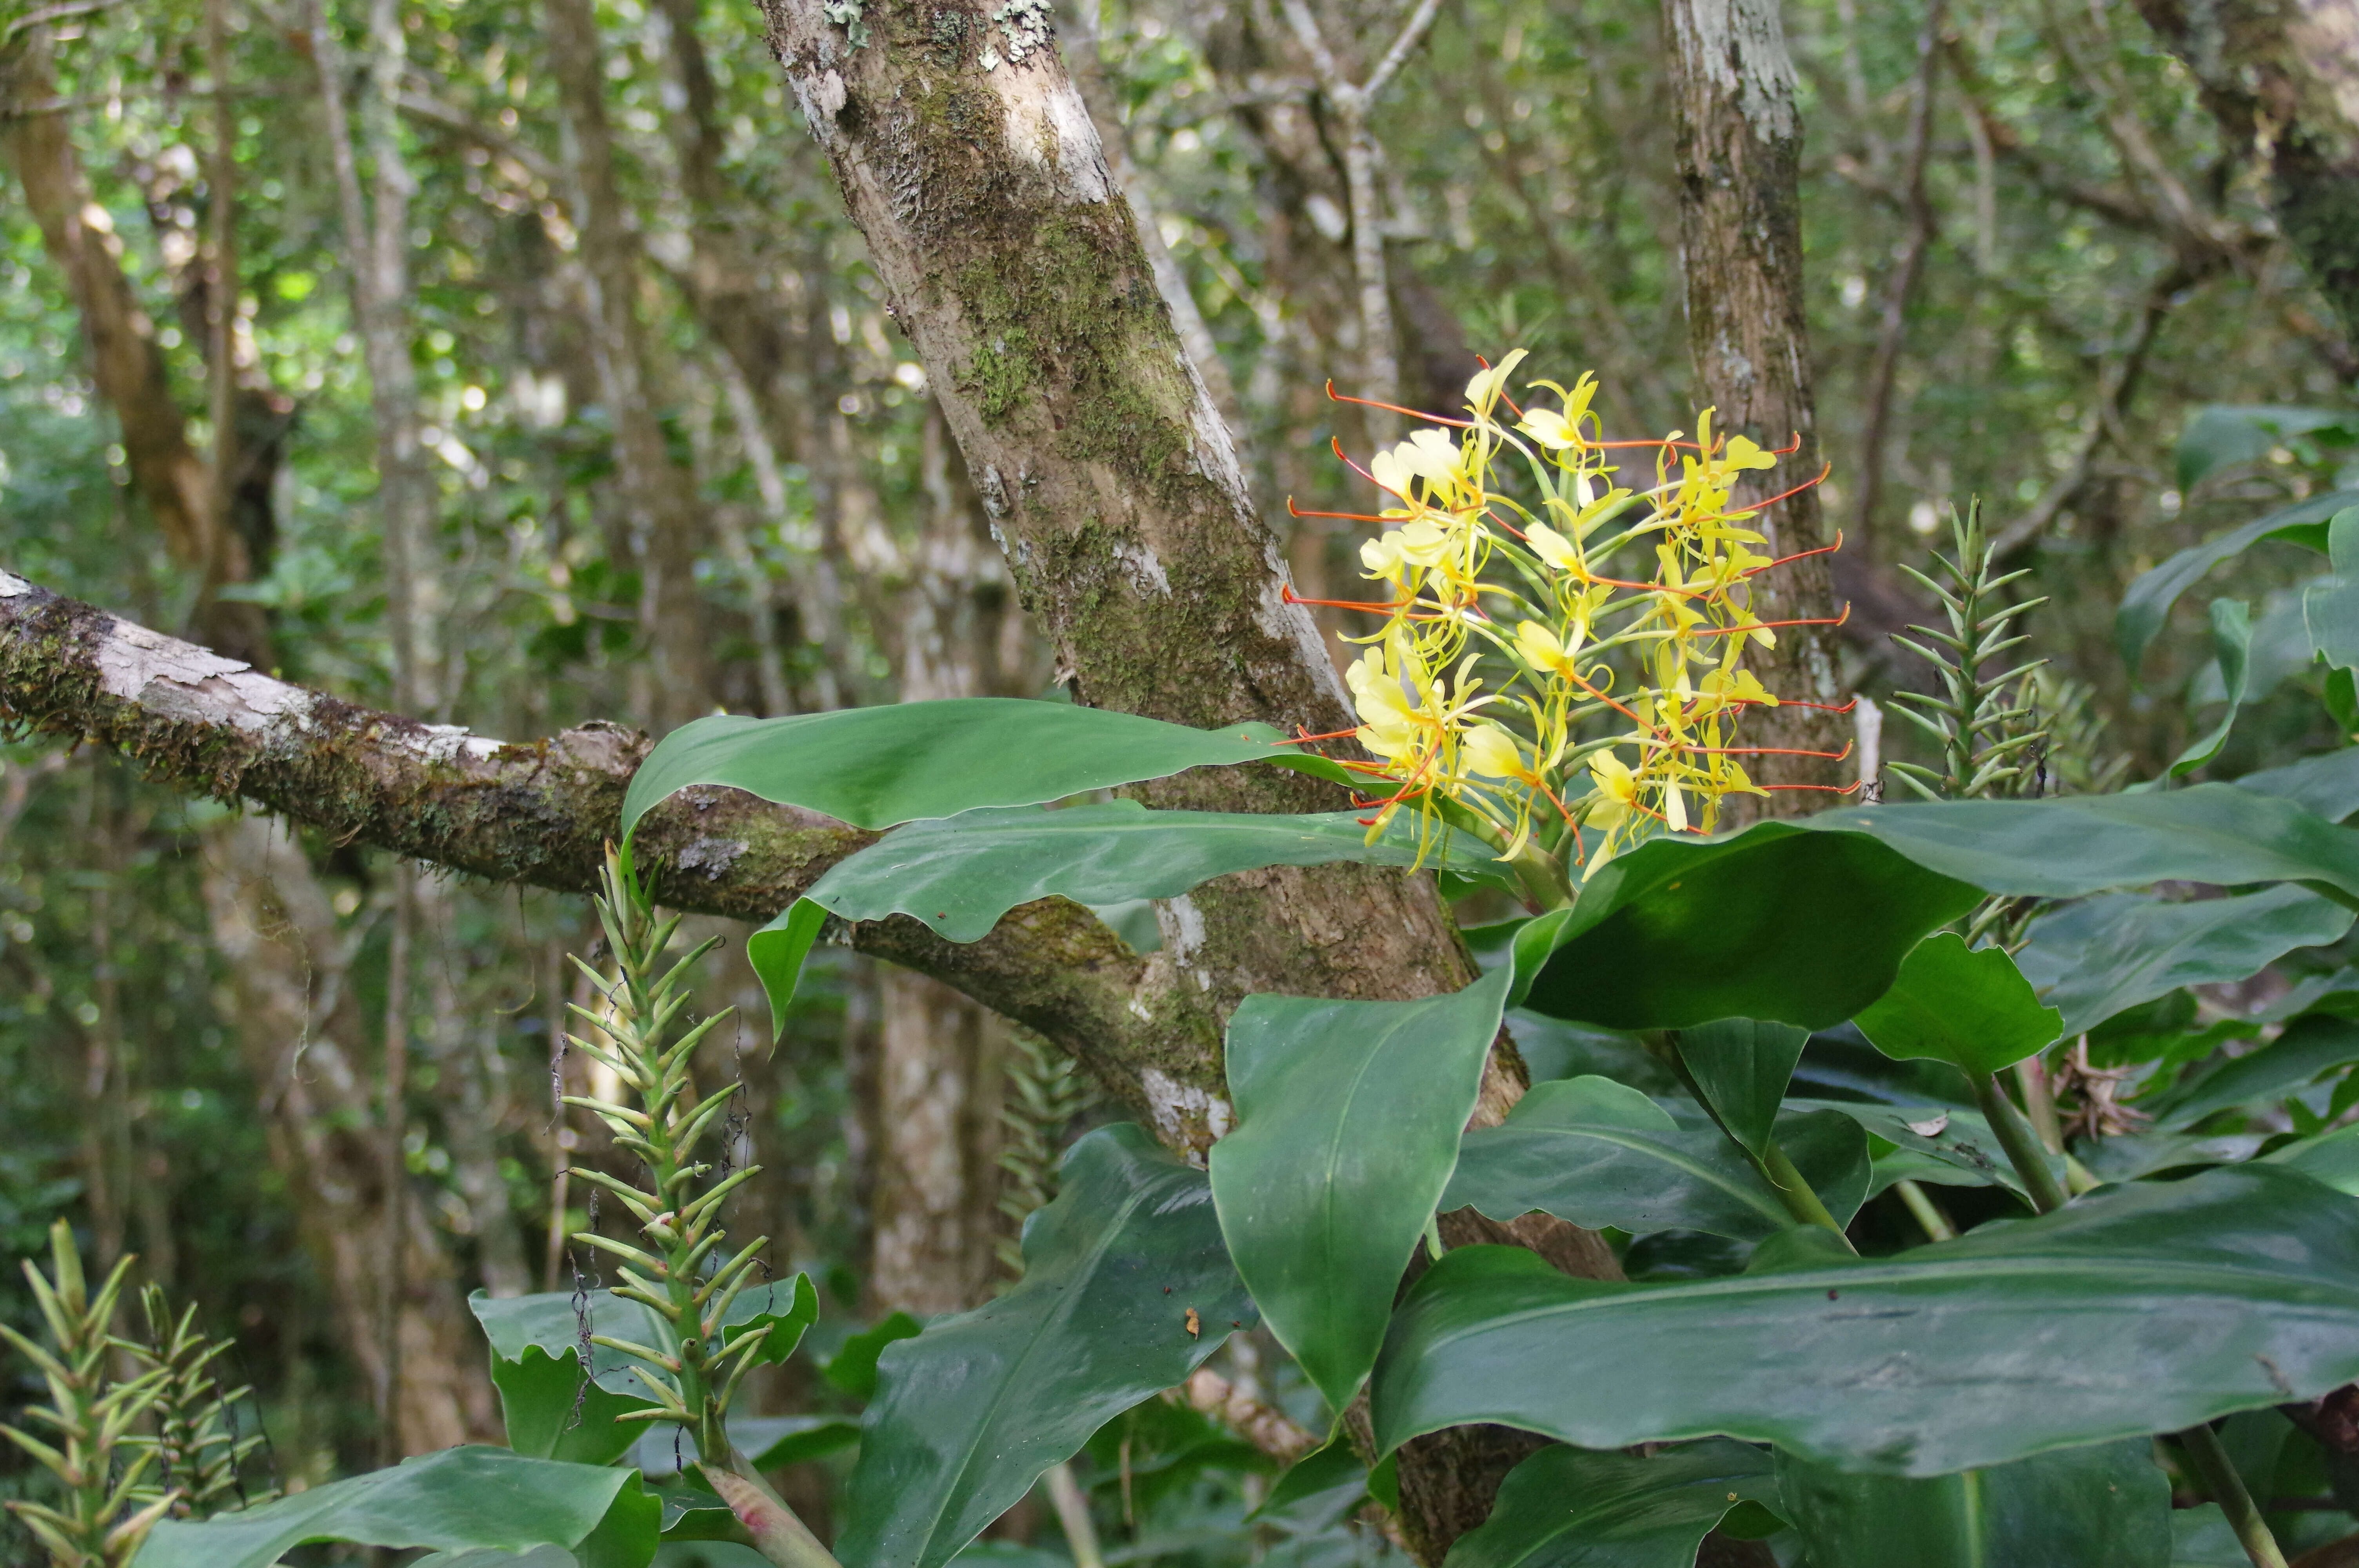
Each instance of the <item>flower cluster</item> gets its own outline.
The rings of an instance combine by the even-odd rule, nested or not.
[[[1659,440],[1606,441],[1593,408],[1598,384],[1535,382],[1558,406],[1518,408],[1506,390],[1522,351],[1469,382],[1465,419],[1436,417],[1360,470],[1386,494],[1379,535],[1361,546],[1364,575],[1386,591],[1381,600],[1343,604],[1385,618],[1348,675],[1363,745],[1375,761],[1355,766],[1393,787],[1375,804],[1372,836],[1411,803],[1428,827],[1445,819],[1478,833],[1511,860],[1538,842],[1589,869],[1655,831],[1711,831],[1725,796],[1762,793],[1738,759],[1765,750],[1736,745],[1735,727],[1745,708],[1778,703],[1745,663],[1751,649],[1774,647],[1779,626],[1754,615],[1750,582],[1777,565],[1731,495],[1748,472],[1773,469],[1779,455],[1742,436],[1715,436],[1706,409],[1691,439],[1676,431]],[[1650,452],[1652,481],[1640,486],[1616,460]],[[1529,485],[1513,494],[1506,473],[1520,471]]]

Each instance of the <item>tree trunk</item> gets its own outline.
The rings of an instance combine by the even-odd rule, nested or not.
[[[604,100],[604,77],[593,9],[588,0],[548,0],[546,36],[566,131],[567,158],[593,359],[609,420],[632,549],[642,580],[640,622],[647,654],[635,706],[659,735],[711,709],[707,619],[693,572],[701,536],[691,479],[671,457],[658,409],[647,336],[639,319],[640,249],[616,181],[614,142]]]
[[[2359,5],[2351,0],[2137,0],[2137,7],[2164,46],[2190,68],[2230,150],[2248,149],[2266,163],[2270,176],[2270,201],[2280,226],[2354,344],[2359,344]]]
[[[366,1130],[377,1120],[359,1064],[368,1056],[335,920],[300,849],[280,824],[245,817],[209,831],[202,887],[215,941],[234,977],[237,1044],[258,1091],[275,1164],[297,1200],[299,1223],[337,1314],[338,1336],[371,1387],[385,1377],[386,1345],[377,1329],[387,1193],[381,1150]],[[400,1376],[395,1405],[398,1453],[414,1454],[468,1442],[495,1441],[501,1427],[484,1367],[481,1336],[461,1303],[449,1257],[419,1205],[408,1204],[397,1325]]]
[[[1698,406],[1715,407],[1714,433],[1746,434],[1768,448],[1799,445],[1769,477],[1777,491],[1815,477],[1821,470],[1803,288],[1799,181],[1801,124],[1777,0],[1665,0],[1665,34],[1676,112],[1684,285]],[[1832,626],[1788,626],[1760,670],[1764,684],[1779,697],[1833,706],[1843,699]],[[1827,556],[1789,562],[1756,580],[1754,610],[1766,622],[1825,618],[1834,599]],[[1815,708],[1780,708],[1748,717],[1745,744],[1835,753],[1845,749],[1849,721]],[[1757,523],[1776,557],[1828,545],[1817,490],[1808,488],[1767,509]],[[1762,756],[1747,762],[1756,782],[1773,786],[1834,786],[1848,780],[1844,763],[1822,757]],[[1832,795],[1778,787],[1756,814],[1793,815],[1828,804]]]

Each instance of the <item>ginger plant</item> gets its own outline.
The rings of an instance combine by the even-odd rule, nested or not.
[[[41,1372],[50,1403],[30,1407],[24,1414],[49,1431],[46,1440],[15,1426],[0,1426],[0,1433],[52,1474],[64,1487],[61,1506],[16,1499],[5,1505],[49,1550],[54,1568],[125,1568],[152,1529],[181,1496],[175,1489],[158,1492],[144,1484],[158,1455],[154,1444],[137,1440],[134,1431],[170,1378],[167,1369],[156,1366],[127,1380],[113,1378],[110,1364],[125,1347],[111,1328],[134,1259],[123,1258],[93,1293],[89,1290],[71,1227],[61,1218],[50,1231],[51,1271],[46,1276],[30,1259],[22,1265],[50,1340],[46,1346],[2,1324],[0,1337]]]
[[[1378,524],[1384,531],[1361,547],[1364,576],[1387,592],[1377,601],[1319,600],[1382,618],[1348,679],[1361,724],[1352,733],[1376,761],[1343,764],[1390,788],[1373,801],[1372,833],[1413,802],[1424,833],[1444,824],[1492,845],[1539,908],[1571,901],[1568,861],[1586,873],[1636,841],[1663,832],[1711,832],[1727,795],[1811,785],[1756,784],[1741,759],[1782,750],[1738,743],[1737,727],[1747,709],[1780,703],[1745,663],[1749,649],[1773,646],[1782,626],[1832,622],[1765,622],[1752,611],[1752,579],[1789,561],[1756,553],[1765,535],[1745,524],[1780,495],[1747,507],[1732,499],[1747,474],[1774,469],[1780,455],[1744,437],[1716,435],[1707,408],[1693,437],[1606,440],[1591,408],[1597,384],[1535,382],[1559,406],[1519,408],[1506,392],[1521,350],[1469,382],[1463,418],[1439,416],[1358,471],[1387,496],[1378,514],[1321,514]],[[1651,458],[1651,471],[1624,483],[1625,454]]]
[[[714,1160],[699,1156],[720,1133],[735,1084],[699,1098],[690,1075],[694,1049],[731,1011],[681,1027],[690,999],[685,979],[718,938],[666,961],[680,918],[660,918],[625,851],[608,851],[596,905],[616,972],[613,979],[576,957],[599,1004],[573,1009],[590,1027],[569,1044],[614,1072],[626,1099],[567,1095],[563,1100],[600,1117],[620,1147],[643,1162],[645,1186],[580,1167],[571,1173],[617,1199],[639,1224],[636,1243],[582,1230],[572,1239],[616,1259],[622,1281],[610,1293],[646,1308],[658,1345],[591,1331],[588,1340],[628,1357],[654,1405],[618,1418],[674,1425],[695,1443],[702,1475],[747,1527],[758,1550],[775,1563],[796,1568],[835,1568],[834,1560],[768,1486],[727,1434],[726,1411],[749,1370],[761,1363],[776,1321],[767,1314],[732,1315],[760,1263],[768,1238],[759,1237],[724,1256],[720,1207],[761,1168],[751,1164],[716,1175]]]
[[[251,1395],[250,1388],[222,1390],[213,1373],[214,1363],[232,1347],[229,1341],[211,1339],[197,1328],[194,1304],[175,1314],[161,1287],[149,1283],[141,1293],[140,1303],[147,1331],[145,1343],[125,1343],[123,1347],[160,1379],[150,1400],[154,1432],[125,1440],[154,1454],[157,1471],[154,1485],[168,1492],[172,1518],[204,1519],[233,1504],[244,1508],[272,1494],[251,1494],[243,1482],[244,1465],[265,1442],[260,1433],[239,1436],[233,1412],[235,1402]]]

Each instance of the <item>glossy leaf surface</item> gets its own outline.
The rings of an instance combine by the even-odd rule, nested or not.
[[[1792,1217],[1758,1172],[1717,1129],[1681,1129],[1669,1114],[1635,1091],[1594,1077],[1536,1084],[1500,1126],[1464,1133],[1456,1170],[1440,1204],[1444,1212],[1467,1206],[1503,1222],[1538,1209],[1591,1229],[1613,1227],[1636,1234],[1680,1228],[1757,1242],[1792,1224]],[[1864,1134],[1857,1123],[1838,1114],[1822,1112],[1780,1118],[1776,1135],[1802,1174],[1841,1222],[1848,1222],[1864,1199],[1870,1173]],[[1623,1108],[1606,1089],[1635,1099],[1644,1111]]]
[[[1777,1471],[1787,1517],[1807,1544],[1811,1568],[1990,1568],[2051,1563],[2077,1568],[2172,1568],[2171,1488],[2147,1440],[2135,1439],[2061,1450],[2006,1465],[1925,1479],[1848,1473],[1780,1454]]]
[[[2245,1055],[2230,1059],[2173,1096],[2160,1113],[2162,1126],[2187,1127],[2219,1110],[2251,1102],[2267,1104],[2283,1099],[2328,1071],[2359,1060],[2359,1022],[2326,1015],[2313,1015],[2295,1021],[2275,1040]]]
[[[1798,820],[1805,830],[1868,833],[1917,863],[1993,892],[2068,898],[2170,880],[2229,886],[2274,881],[2316,881],[2359,899],[2359,834],[2322,820],[2283,797],[2256,795],[2229,784],[2206,784],[2166,792],[2024,800],[1962,801],[1843,808]]]
[[[1779,1495],[1768,1455],[1739,1443],[1709,1440],[1645,1457],[1557,1445],[1545,1448],[1521,1462],[1503,1481],[1489,1519],[1452,1544],[1443,1568],[1692,1568],[1703,1537],[1744,1501],[1778,1508]]]
[[[1238,1325],[1255,1322],[1251,1304],[1223,1245],[1206,1177],[1164,1152],[1138,1127],[1121,1123],[1087,1134],[1065,1158],[1060,1194],[1027,1226],[1022,1282],[987,1306],[932,1323],[921,1335],[887,1345],[878,1360],[879,1392],[864,1417],[861,1455],[847,1487],[848,1519],[836,1554],[857,1568],[939,1568],[1113,1416],[1185,1379]]]
[[[2244,776],[2234,781],[2235,786],[2249,792],[2280,796],[2329,821],[2341,823],[2359,810],[2359,746],[2347,746],[2340,750],[2305,758],[2291,763]]]
[[[1473,1247],[1451,1252],[1417,1282],[1397,1316],[1371,1388],[1379,1447],[1449,1425],[1495,1421],[1600,1449],[1714,1433],[1775,1443],[1811,1460],[1920,1476],[2009,1462],[2050,1449],[2181,1428],[2226,1412],[2310,1397],[2359,1376],[2359,1203],[2280,1167],[2242,1165],[2169,1184],[2114,1187],[2039,1219],[1988,1225],[1964,1238],[1878,1260],[1661,1286],[1572,1281],[1519,1249]]]
[[[1405,867],[1420,861],[1413,816],[1370,846],[1367,827],[1351,812],[1295,816],[1149,810],[1135,801],[1052,809],[1017,808],[973,811],[943,820],[913,822],[829,869],[810,890],[808,899],[851,921],[875,920],[896,913],[911,914],[952,942],[978,941],[1010,908],[1058,894],[1088,905],[1173,897],[1223,874],[1273,866],[1305,866],[1343,861]],[[1450,862],[1453,871],[1496,880],[1499,870],[1481,844]],[[1430,847],[1426,863],[1441,864],[1447,843]]]
[[[1944,1106],[1898,1106],[1837,1100],[1794,1098],[1786,1102],[1788,1113],[1821,1111],[1843,1115],[1867,1132],[1947,1168],[1948,1176],[1919,1175],[1954,1184],[2002,1185],[2021,1195],[2021,1182],[1986,1121],[1978,1113]],[[2061,1183],[2065,1169],[2061,1159],[2049,1156],[2052,1170]]]
[[[1029,806],[1205,766],[1266,760],[1286,747],[1282,735],[1265,724],[1244,724],[1201,731],[1137,716],[1064,703],[978,697],[845,709],[768,719],[719,716],[694,720],[664,738],[632,778],[622,814],[624,834],[655,804],[692,784],[725,785],[869,828],[951,816],[978,807]]]
[[[547,1544],[572,1550],[586,1568],[622,1568],[648,1562],[655,1547],[661,1509],[633,1471],[532,1458],[497,1448],[462,1446],[412,1458],[396,1466],[326,1484],[201,1522],[167,1521],[158,1525],[136,1559],[136,1568],[264,1568],[298,1545],[315,1541],[446,1551],[490,1549],[518,1552]]]
[[[2225,743],[2245,700],[2253,660],[2253,630],[2248,605],[2243,600],[2222,599],[2212,600],[2208,612],[2217,666],[2226,709],[2210,732],[2190,741],[2167,770],[2167,778],[2180,778],[2213,760]]]
[[[797,899],[788,908],[746,937],[746,957],[764,987],[771,1011],[774,1042],[783,1033],[788,1014],[808,957],[824,926],[828,911],[807,897]]]
[[[2325,521],[2340,509],[2359,503],[2359,492],[2339,491],[2300,501],[2203,543],[2178,552],[2135,580],[2125,593],[2115,619],[2115,643],[2134,679],[2148,645],[2163,627],[2177,599],[2214,567],[2267,538],[2291,543],[2325,553]]]
[[[591,1465],[609,1465],[633,1448],[648,1432],[646,1422],[619,1420],[628,1413],[652,1407],[653,1400],[611,1391],[596,1383],[582,1384],[578,1350],[571,1346],[554,1356],[538,1345],[527,1345],[517,1358],[492,1357],[491,1377],[501,1400],[506,1438],[512,1451],[528,1455]]]
[[[1970,950],[1960,935],[1945,931],[1924,939],[1907,957],[1890,990],[1855,1018],[1857,1026],[1879,1050],[1897,1060],[1939,1059],[1975,1075],[1988,1075],[2036,1053],[2058,1038],[2062,1028],[2059,1012],[2043,1005],[2007,952],[1995,946]]]
[[[2329,553],[2333,574],[2311,584],[2303,594],[2304,626],[2318,655],[2332,667],[2346,670],[2359,665],[2359,506],[2339,511],[2329,522]]]
[[[1553,933],[1555,945],[1522,1004],[1544,1014],[1619,1029],[1690,1027],[1727,1017],[1756,1018],[1817,1028],[1841,1022],[1882,993],[1916,940],[1973,907],[1978,893],[1952,877],[1928,871],[1861,834],[1813,834],[1787,822],[1766,822],[1722,838],[1662,838],[1647,841],[1597,870]]]
[[[2184,986],[2245,979],[2288,951],[2338,940],[2353,925],[2353,911],[2301,887],[2287,884],[2236,897],[2175,903],[2130,892],[2093,898],[2037,920],[2017,962],[2044,1000],[2063,1013],[2060,1037],[2085,1033],[2125,1011]]]
[[[1808,1031],[1795,1025],[1732,1017],[1681,1031],[1679,1040],[1680,1054],[1709,1109],[1731,1136],[1757,1155],[1767,1149],[1779,1108],[1808,1038]]]
[[[1463,1128],[1474,1107],[1484,1059],[1499,1026],[1512,974],[1504,966],[1456,993],[1404,1002],[1349,1001],[1269,996],[1249,996],[1232,1018],[1226,1039],[1227,1079],[1240,1124],[1212,1147],[1210,1181],[1228,1249],[1267,1324],[1337,1411],[1345,1407],[1375,1358],[1401,1275],[1450,1180]]]

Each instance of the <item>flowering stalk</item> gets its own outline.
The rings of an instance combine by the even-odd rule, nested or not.
[[[125,1568],[155,1524],[173,1507],[177,1492],[154,1496],[140,1485],[157,1454],[131,1438],[132,1431],[167,1379],[161,1368],[122,1382],[110,1378],[107,1364],[120,1346],[110,1328],[133,1259],[124,1258],[93,1296],[88,1290],[71,1227],[61,1218],[50,1229],[52,1272],[46,1277],[29,1259],[22,1265],[52,1343],[46,1346],[1,1324],[0,1336],[41,1371],[51,1403],[29,1408],[25,1414],[52,1431],[54,1444],[9,1425],[0,1432],[56,1476],[66,1489],[63,1508],[12,1499],[5,1505],[47,1547],[56,1568]]]
[[[685,1430],[696,1444],[705,1476],[744,1517],[740,1498],[758,1499],[766,1525],[755,1531],[756,1547],[774,1562],[799,1568],[833,1568],[833,1563],[727,1436],[725,1413],[744,1378],[758,1359],[770,1327],[766,1319],[731,1325],[730,1311],[751,1279],[768,1238],[758,1238],[725,1256],[719,1210],[725,1198],[761,1169],[750,1165],[713,1179],[714,1165],[697,1152],[722,1126],[735,1085],[698,1098],[689,1068],[696,1045],[730,1013],[726,1011],[685,1030],[676,1028],[689,1001],[684,978],[718,940],[707,941],[667,967],[663,957],[679,927],[679,916],[660,920],[626,853],[609,849],[596,905],[617,970],[613,981],[576,957],[603,1005],[572,1009],[592,1027],[569,1043],[614,1072],[632,1103],[583,1096],[562,1097],[603,1119],[618,1146],[642,1161],[647,1185],[636,1186],[597,1171],[575,1168],[570,1173],[611,1194],[638,1220],[639,1244],[580,1231],[572,1239],[616,1257],[623,1281],[611,1293],[648,1309],[663,1343],[649,1345],[592,1332],[589,1340],[628,1356],[655,1405],[617,1418],[672,1424]]]
[[[1785,563],[1754,552],[1765,540],[1730,498],[1746,473],[1773,469],[1779,455],[1743,437],[1715,437],[1707,409],[1695,434],[1633,443],[1604,440],[1591,408],[1597,384],[1538,382],[1560,406],[1517,409],[1506,389],[1521,351],[1469,382],[1465,418],[1441,418],[1374,457],[1362,474],[1387,494],[1361,561],[1382,597],[1335,603],[1384,617],[1348,679],[1361,721],[1353,735],[1376,761],[1346,764],[1369,776],[1372,834],[1414,802],[1424,836],[1445,825],[1492,845],[1537,909],[1563,905],[1574,896],[1568,860],[1586,873],[1627,845],[1659,832],[1710,832],[1728,795],[1764,793],[1739,759],[1773,751],[1737,743],[1744,710],[1779,703],[1744,663],[1750,648],[1774,646],[1779,627],[1752,613],[1750,579]],[[1615,455],[1633,448],[1653,453],[1652,483],[1623,484]]]
[[[149,1402],[155,1426],[152,1434],[125,1440],[154,1454],[158,1471],[156,1487],[172,1491],[171,1517],[203,1519],[223,1509],[234,1498],[241,1508],[253,1502],[240,1481],[243,1464],[264,1442],[260,1433],[238,1438],[231,1408],[251,1390],[219,1390],[212,1365],[231,1347],[228,1340],[212,1340],[196,1328],[196,1307],[190,1304],[175,1318],[162,1287],[150,1283],[139,1298],[147,1326],[146,1341],[117,1343],[160,1379]]]

